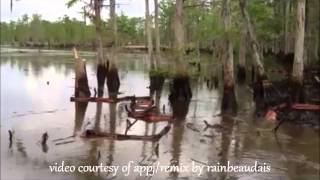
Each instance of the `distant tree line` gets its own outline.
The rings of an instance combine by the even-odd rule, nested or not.
[[[16,21],[11,21],[11,23],[1,22],[1,44],[13,45],[23,47],[37,47],[60,48],[67,48],[75,46],[90,48],[94,48],[96,40],[95,28],[93,24],[86,24],[85,22],[72,18],[72,19],[67,16],[62,17],[58,21],[52,22],[41,19],[40,15],[35,14],[30,17],[28,15],[24,15]],[[130,17],[123,15],[117,16],[117,20],[119,39],[119,44],[140,44],[144,42],[144,19],[135,17]],[[103,22],[104,29],[103,33],[104,39],[104,43],[107,47],[111,40],[111,30],[109,27],[109,22]]]

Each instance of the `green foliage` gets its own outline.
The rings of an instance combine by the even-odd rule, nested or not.
[[[117,23],[119,40],[120,44],[128,44],[126,43],[136,44],[143,43],[144,41],[144,19],[140,18],[134,17],[131,18],[122,14],[119,16],[117,16]]]
[[[256,32],[260,41],[267,41],[267,42],[275,39],[278,38],[281,32],[281,18],[283,17],[276,16],[278,12],[275,12],[275,7],[277,2],[270,3],[270,2],[263,0],[250,0],[252,1],[248,1],[248,10],[251,16],[253,22],[255,26]]]
[[[72,7],[78,0],[69,0],[66,4],[68,8]]]
[[[175,11],[174,2],[171,0],[163,0],[159,2],[159,11],[160,9],[159,16],[159,23],[160,37],[162,43],[169,44],[173,38],[173,30],[171,27],[171,23],[173,22],[174,12]]]

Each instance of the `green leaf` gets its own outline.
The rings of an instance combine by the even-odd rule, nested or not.
[[[68,8],[72,7],[78,0],[69,0],[66,4]]]

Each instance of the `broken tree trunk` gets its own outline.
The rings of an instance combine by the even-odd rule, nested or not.
[[[80,59],[76,49],[74,48],[73,47],[73,52],[75,60],[75,81],[75,97],[81,97],[79,98],[86,97],[90,97],[91,93],[90,92],[86,70],[85,60],[84,59]]]

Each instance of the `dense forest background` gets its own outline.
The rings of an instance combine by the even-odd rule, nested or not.
[[[41,19],[40,15],[35,14],[31,17],[25,15],[17,21],[5,22],[1,22],[1,44],[9,44],[17,46],[22,46],[57,48],[64,48],[71,47],[75,45],[82,47],[94,48],[96,42],[95,29],[94,24],[84,17],[82,21],[74,19],[64,16],[55,22],[51,22]],[[242,31],[244,25],[241,14],[238,1],[230,1],[231,28],[226,32],[221,21],[222,1],[206,1],[188,0],[183,5],[184,13],[183,18],[185,33],[185,49],[197,49],[211,51],[214,49],[219,49],[219,42],[223,41],[226,34],[230,35],[236,54],[239,50]],[[247,2],[247,9],[255,29],[258,41],[261,47],[261,51],[268,52],[281,52],[289,53],[294,51],[294,43],[297,0],[279,0],[275,1],[259,0],[252,0]],[[319,20],[320,4],[318,0],[306,0],[305,27],[305,48],[308,61],[319,60]],[[118,41],[119,45],[143,45],[147,42],[145,32],[145,18],[141,17],[129,17],[123,14],[116,16],[117,21]],[[172,47],[174,38],[172,33],[174,25],[175,2],[171,0],[163,0],[159,2],[159,26],[161,46]],[[112,42],[112,25],[109,19],[102,19],[102,28],[103,42],[106,48]],[[154,14],[151,13],[153,25],[155,20]],[[156,29],[152,25],[152,32]]]

